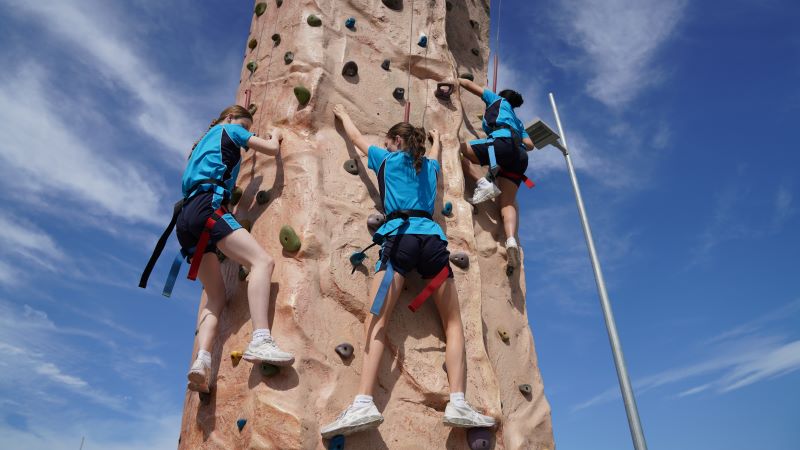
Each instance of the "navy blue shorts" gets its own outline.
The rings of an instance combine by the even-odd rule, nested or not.
[[[449,271],[449,278],[453,278],[453,272],[449,264],[450,253],[447,249],[447,242],[435,235],[411,234],[401,234],[387,237],[380,251],[380,266],[377,272],[385,270],[386,264],[390,261],[395,271],[404,276],[413,270],[417,270],[423,278],[433,278],[446,266]]]
[[[191,197],[183,206],[176,223],[176,234],[182,248],[187,250],[195,247],[204,228],[207,219],[212,216],[215,210],[212,205],[213,192],[204,192]],[[205,253],[216,251],[216,243],[241,227],[234,217],[229,213],[224,215],[217,221],[210,234],[210,238]]]
[[[518,186],[522,183],[522,178],[528,166],[528,157],[527,152],[515,146],[512,138],[500,137],[494,139],[495,153],[498,165],[504,170],[520,176],[520,178],[516,179],[499,174],[498,177],[503,177],[512,181]],[[488,150],[490,145],[486,139],[469,141],[469,143],[478,159],[481,165],[486,166],[490,165],[489,152]]]

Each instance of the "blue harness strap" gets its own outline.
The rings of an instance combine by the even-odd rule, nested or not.
[[[488,146],[489,166],[490,166],[489,170],[492,176],[496,175],[499,170],[498,164],[497,164],[495,148],[494,143],[494,139],[490,136],[487,140]]]
[[[168,298],[170,297],[177,279],[184,257],[184,252],[180,251],[176,256],[172,264],[162,292],[163,296]]]
[[[380,313],[382,308],[390,286],[393,280],[394,270],[391,262],[387,261],[384,277],[376,294],[370,311],[373,315],[378,316]]]

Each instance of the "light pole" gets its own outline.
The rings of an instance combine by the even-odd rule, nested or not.
[[[591,261],[612,351],[634,446],[635,450],[648,450],[641,424],[633,391],[627,371],[620,340],[617,331],[613,314],[592,235],[574,168],[569,152],[566,139],[553,94],[549,93],[549,97],[558,128],[560,134],[556,134],[553,130],[540,120],[529,126],[527,130],[536,148],[541,149],[549,145],[553,145],[561,151],[565,158],[576,199],[578,209]]]

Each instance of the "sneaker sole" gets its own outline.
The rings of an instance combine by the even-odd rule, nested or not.
[[[209,388],[208,384],[202,374],[193,372],[188,374],[188,389],[192,391],[205,393],[209,393]]]
[[[460,428],[480,428],[493,427],[496,423],[478,423],[465,419],[449,417],[443,417],[443,424],[447,426],[455,427]]]
[[[382,416],[368,416],[349,426],[334,430],[322,434],[323,439],[329,439],[338,435],[347,435],[376,428],[383,423],[384,419]]]
[[[507,247],[507,252],[508,266],[515,268],[519,267],[520,263],[520,252],[519,247]]]
[[[497,193],[491,192],[480,198],[476,200],[473,196],[473,198],[469,200],[469,203],[476,205],[493,199],[499,196],[500,192]]]
[[[291,366],[296,359],[292,358],[284,360],[272,359],[267,359],[259,358],[253,355],[244,354],[243,359],[249,362],[254,363],[260,363],[265,362],[277,366]]]

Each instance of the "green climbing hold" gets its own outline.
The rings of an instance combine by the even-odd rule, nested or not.
[[[273,42],[276,47],[281,44],[281,39],[280,35],[276,33],[271,36],[271,38]]]
[[[351,160],[347,160],[343,165],[344,170],[353,175],[358,175],[359,171],[357,161],[352,159]]]
[[[255,61],[250,61],[246,66],[247,69],[252,73],[256,71],[258,66],[258,63]]]
[[[307,18],[307,24],[313,27],[318,27],[322,25],[322,20],[317,16],[313,14],[310,14]]]
[[[509,343],[510,339],[510,335],[509,334],[504,328],[501,327],[497,329],[497,332],[499,336],[504,343]]]
[[[532,392],[532,388],[530,384],[520,384],[518,387],[521,393],[526,396],[531,394]]]
[[[263,376],[267,377],[271,377],[279,373],[280,371],[279,367],[265,362],[261,362],[260,369]]]
[[[285,53],[284,57],[284,61],[287,65],[292,63],[294,59],[294,55],[293,52],[289,51]]]
[[[230,204],[234,206],[237,205],[241,198],[243,193],[242,189],[238,187],[234,187],[233,191],[232,191],[230,200]]]
[[[248,44],[248,48],[252,50],[256,48],[258,43],[257,39],[254,38],[250,40]]]
[[[249,270],[243,266],[240,266],[239,269],[238,273],[238,277],[240,281],[244,281],[246,280],[248,275],[249,275]]]
[[[269,202],[270,198],[270,194],[269,191],[262,190],[258,192],[256,196],[256,200],[259,205],[263,205]]]
[[[247,422],[247,420],[243,418],[241,418],[237,420],[237,427],[239,431],[240,432],[241,432],[245,426]]]
[[[258,108],[256,104],[252,103],[248,106],[248,111],[249,111],[251,115],[255,115],[256,112]]]
[[[265,2],[258,2],[260,3],[256,4],[254,12],[257,17],[260,17],[266,11],[267,5]]]
[[[302,86],[298,86],[294,88],[294,93],[298,101],[301,106],[305,106],[309,102],[311,95],[310,91],[306,87]]]
[[[301,244],[300,240],[298,236],[291,226],[285,224],[281,229],[279,233],[279,239],[282,246],[285,251],[290,252],[297,252],[301,248]]]

